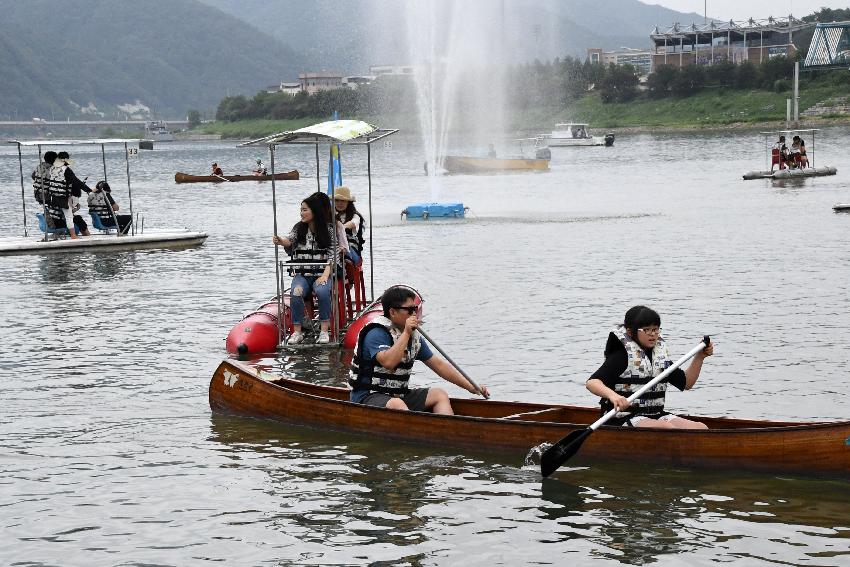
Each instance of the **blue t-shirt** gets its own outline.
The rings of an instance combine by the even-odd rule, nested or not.
[[[362,357],[366,359],[372,359],[379,353],[387,350],[391,348],[393,344],[392,338],[389,332],[383,328],[373,328],[367,334],[364,341]],[[420,337],[420,348],[415,359],[425,362],[433,356],[433,353],[428,345],[422,337]],[[352,402],[359,403],[371,392],[369,389],[354,389],[350,394],[350,399]]]

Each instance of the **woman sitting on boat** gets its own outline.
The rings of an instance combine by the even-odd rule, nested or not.
[[[102,226],[108,228],[115,227],[117,221],[121,234],[126,234],[131,224],[132,219],[131,215],[120,215],[116,214],[120,207],[111,194],[111,189],[108,182],[102,180],[98,182],[87,198],[89,214],[97,214]]]
[[[256,165],[252,173],[256,176],[262,176],[267,175],[267,170],[263,163],[261,159],[258,158],[256,161]]]
[[[216,163],[218,162],[213,162],[211,168],[212,166],[212,175],[219,176],[223,176],[223,171],[221,167]]]
[[[355,197],[351,195],[349,187],[341,186],[334,189],[334,204],[338,220],[344,226],[348,249],[347,258],[355,265],[361,264],[361,252],[365,241],[363,237],[364,221],[354,205]]]
[[[483,384],[480,391],[455,368],[445,360],[434,354],[417,330],[419,323],[417,315],[416,294],[407,286],[393,286],[385,291],[381,299],[384,315],[376,318],[360,331],[350,373],[349,384],[352,388],[349,399],[354,403],[399,410],[425,411],[437,414],[454,415],[447,392],[440,388],[409,388],[409,381],[415,360],[421,360],[440,377],[472,393],[489,397],[489,391]]]
[[[273,244],[284,246],[290,255],[293,265],[288,271],[293,278],[291,290],[291,301],[293,332],[289,339],[288,344],[297,344],[303,341],[302,322],[305,311],[304,297],[314,292],[318,301],[319,310],[320,332],[315,343],[324,344],[329,342],[329,326],[331,311],[331,295],[330,282],[331,270],[340,254],[339,244],[336,251],[332,251],[331,220],[327,216],[325,200],[329,201],[328,197],[321,198],[322,193],[314,193],[301,202],[300,212],[301,221],[295,224],[287,237],[274,235]],[[298,265],[299,262],[311,262],[315,265]]]
[[[605,363],[586,381],[588,390],[601,398],[600,402],[603,415],[615,407],[619,411],[608,423],[632,427],[681,428],[686,429],[706,429],[705,424],[679,417],[664,410],[665,394],[668,382],[681,390],[691,389],[698,379],[704,359],[713,354],[713,342],[696,355],[686,371],[676,368],[668,378],[655,386],[630,405],[627,399],[630,395],[673,364],[664,340],[660,335],[661,321],[658,313],[647,307],[638,305],[626,311],[623,324],[610,331],[605,349]]]

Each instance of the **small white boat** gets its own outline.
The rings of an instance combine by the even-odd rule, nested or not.
[[[145,138],[149,140],[163,142],[174,141],[174,134],[168,130],[166,122],[162,121],[148,121],[145,126]]]
[[[833,210],[836,212],[850,212],[850,203],[839,203],[833,206]]]
[[[595,146],[612,146],[614,142],[615,137],[613,133],[608,133],[604,136],[593,136],[589,134],[587,127],[589,125],[582,123],[557,123],[551,134],[542,136],[549,147],[572,147]]]
[[[33,194],[23,188],[29,184],[29,175],[25,180],[23,171],[30,171],[23,166],[23,148],[38,148],[38,162],[42,159],[42,150],[59,146],[100,145],[103,158],[103,170],[106,175],[105,150],[106,145],[123,145],[124,150],[129,218],[133,220],[134,216],[130,178],[129,155],[131,150],[136,151],[130,144],[136,144],[139,140],[115,139],[94,139],[90,140],[11,140],[6,143],[18,145],[19,167],[21,177],[23,220],[23,236],[0,237],[0,256],[9,255],[67,253],[98,250],[125,250],[132,249],[188,247],[202,244],[207,237],[207,233],[182,229],[144,230],[144,222],[139,223],[139,217],[135,216],[135,222],[129,222],[124,235],[115,228],[120,216],[113,216],[113,221],[106,226],[96,214],[91,215],[92,233],[101,230],[102,234],[94,234],[73,239],[66,237],[67,229],[51,229],[46,225],[43,205],[35,205],[34,212],[36,232],[28,228],[28,221],[33,213],[33,205],[27,210],[27,194]]]

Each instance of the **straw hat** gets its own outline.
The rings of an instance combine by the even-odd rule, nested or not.
[[[351,195],[349,188],[345,186],[340,186],[334,189],[334,199],[339,200],[352,202],[357,201],[355,197]]]

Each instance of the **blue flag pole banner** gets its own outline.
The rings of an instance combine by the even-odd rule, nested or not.
[[[340,144],[331,144],[328,171],[328,186],[327,193],[332,196],[334,188],[342,185],[342,180],[340,156]]]

